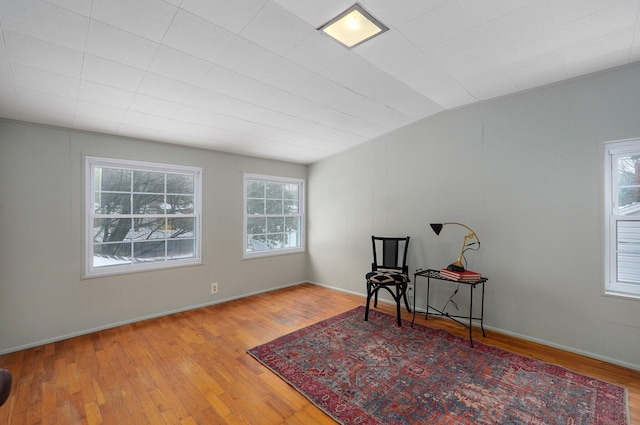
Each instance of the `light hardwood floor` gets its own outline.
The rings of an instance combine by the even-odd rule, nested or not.
[[[304,284],[217,305],[119,327],[1,356],[0,367],[11,369],[14,376],[14,388],[9,400],[0,409],[0,424],[105,424],[109,425],[176,424],[245,424],[258,425],[281,424],[336,424],[333,420],[247,354],[247,349],[365,303],[364,298],[308,284]],[[485,339],[478,333],[473,336],[479,341],[560,365],[584,374],[624,386],[628,389],[632,425],[640,425],[640,372],[631,370],[488,331]],[[467,329],[451,321],[429,318],[427,325],[444,328],[466,337]],[[379,309],[394,315],[394,307],[380,302]],[[416,322],[426,324],[423,315]],[[405,311],[405,319],[412,317]]]

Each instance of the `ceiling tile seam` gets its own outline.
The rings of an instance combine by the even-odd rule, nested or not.
[[[531,6],[536,0],[529,0],[528,2],[517,8],[508,11],[502,14],[496,16],[478,25],[474,24],[474,28],[482,27],[483,26],[494,22],[505,17],[506,16],[520,11],[526,8]],[[549,4],[549,0],[544,0],[549,10],[551,16],[553,19],[553,15]],[[464,12],[467,17],[468,17],[472,23],[473,21],[467,12],[465,8],[461,6],[461,8]],[[459,0],[455,0],[458,1],[458,5],[460,5]]]
[[[355,116],[344,111],[339,110],[331,108],[321,103],[316,102],[311,99],[298,95],[294,93],[290,93],[291,96],[299,98],[312,103],[320,107],[328,109],[337,113],[356,120],[361,120],[365,123],[372,124],[377,124],[370,120]],[[334,130],[339,131],[343,133],[361,137],[366,137],[365,135],[356,133],[325,124],[317,121],[313,121],[308,119],[297,116],[292,115],[285,111],[276,109],[272,110],[284,115],[298,119]],[[402,114],[405,116],[407,114]]]
[[[145,70],[145,77],[149,71],[149,68],[153,63],[157,57],[159,51],[161,46],[169,47],[164,44],[164,41],[175,20],[178,13],[181,9],[180,7],[176,7],[172,19],[166,27],[163,35],[153,56],[153,57],[147,66]],[[137,87],[135,93],[140,95],[139,91],[143,81],[144,81],[144,77],[142,77]],[[131,101],[127,110],[130,110],[132,104],[135,99],[135,96]]]
[[[559,21],[558,23],[555,15],[554,17],[554,14],[550,4],[548,0],[545,2],[550,16],[553,28],[555,28],[559,25]]]
[[[216,65],[228,71],[245,77],[257,83],[262,84],[274,89],[283,91],[287,94],[313,103],[324,108],[327,108],[337,113],[356,119],[362,119],[362,118],[346,113],[343,111],[329,107],[326,105],[315,101],[314,99],[301,96],[291,91],[288,91],[271,84],[263,82],[251,76],[221,65]],[[250,105],[259,107],[264,109],[268,109],[261,105],[238,98],[233,97],[215,90],[206,88],[206,90],[221,96],[232,98]],[[194,55],[190,53],[179,50],[161,43],[160,45],[170,49],[178,51],[184,54],[198,59],[208,63],[211,66],[205,75],[213,69],[214,64],[207,60]],[[377,103],[361,93],[358,93],[337,83],[335,83],[357,94],[364,99]],[[312,121],[304,119],[306,121],[329,128],[336,130],[338,129],[316,121]],[[247,42],[252,44],[260,48],[264,48],[249,40],[237,35],[236,38],[241,38]],[[311,71],[317,76],[325,79],[328,81],[334,81],[321,74]],[[145,71],[145,75],[160,75],[150,71],[148,67]],[[275,111],[291,116],[293,116],[281,110],[273,109]],[[391,109],[409,118],[406,114],[393,108]],[[361,134],[350,132],[345,133],[357,136],[363,136]],[[364,121],[374,125],[375,123],[368,120]],[[140,94],[139,92],[140,84],[135,93]],[[157,99],[164,100],[154,96],[146,95]],[[197,85],[198,88],[203,88],[203,85]],[[153,58],[158,55],[159,48]],[[163,76],[162,77],[173,80],[175,79]],[[185,106],[190,106],[182,102],[181,104]],[[129,108],[134,100],[133,98],[129,106]],[[195,16],[191,12],[185,11]],[[230,32],[224,29],[223,29],[225,32]],[[115,63],[120,63],[115,61],[111,61]],[[140,85],[144,80],[142,78]],[[339,131],[345,132],[343,129]],[[219,57],[225,54],[223,53]],[[121,64],[128,66],[127,64]]]
[[[633,63],[632,58],[634,46],[636,43],[640,44],[640,2],[636,2],[636,14],[634,28],[634,35],[631,41],[629,49],[629,53],[627,56],[626,64]],[[623,0],[620,0],[616,5],[612,5],[611,7],[604,9],[596,13],[601,13],[607,10],[612,9],[624,2]],[[581,17],[583,18],[576,19],[570,22],[575,22],[580,19],[584,19],[586,17]]]
[[[354,118],[358,119],[358,117],[348,114],[343,111],[329,107],[328,105],[318,102],[313,98],[298,95],[295,90],[286,90],[269,83],[266,83],[252,76],[218,64],[222,68],[226,70],[250,79],[255,82],[262,84],[274,89],[285,91],[287,95],[293,96],[313,103],[317,105],[345,115]],[[308,68],[301,64],[296,64],[311,72],[317,77],[333,82],[342,87],[368,100],[373,100],[366,96],[351,89],[335,81],[312,69]],[[285,55],[281,55],[269,49],[267,49],[239,35],[236,37],[240,38],[246,42],[275,54],[283,59],[295,64],[296,63],[288,59]],[[218,94],[222,94],[214,90],[210,90]],[[289,50],[290,52],[296,48],[294,47]],[[332,62],[327,68],[333,64]],[[258,107],[262,105],[254,105]],[[303,83],[298,88],[302,87]],[[303,42],[302,40],[298,45]]]
[[[273,109],[273,111],[289,117],[353,136],[362,137],[367,136],[356,132],[348,131],[317,121],[310,120],[302,117],[292,115],[283,110]],[[130,102],[128,108],[118,108],[128,112],[139,113],[158,118],[166,118],[165,116],[136,110],[131,107],[135,99],[135,95]],[[217,113],[203,108],[199,108],[182,102],[172,102],[179,106],[191,107],[207,113],[211,113],[229,118],[236,118],[229,115]],[[212,90],[208,90],[217,95],[230,98],[263,109],[270,110],[264,106],[233,97]],[[271,128],[287,132],[294,135],[309,137],[308,135],[287,129],[270,126],[262,123],[257,123]],[[371,123],[371,122],[335,109],[327,108],[335,112],[352,118],[358,120]],[[76,98],[67,98],[75,101],[76,106],[74,116],[74,124],[76,123],[78,102],[79,100],[79,92]],[[165,99],[160,98],[147,94],[139,93],[139,86],[137,91],[133,93],[149,97],[150,98],[165,101]],[[78,92],[82,81],[92,82],[96,84],[104,85],[105,84],[94,82],[86,79],[81,76],[79,79]],[[125,120],[125,114],[119,123],[113,122],[119,126],[117,131],[119,131],[121,126],[126,126]],[[314,102],[312,103],[324,108],[327,106],[319,103]],[[145,75],[158,75],[148,70]],[[103,104],[91,101],[86,102],[101,106]],[[348,144],[344,144],[334,139],[332,142],[349,146]],[[213,126],[210,128],[225,130],[221,127]],[[307,100],[306,98],[292,94],[291,95]],[[66,76],[62,74],[51,72],[57,75]],[[177,121],[189,123],[189,122],[175,119]],[[251,121],[239,118],[247,122]],[[115,87],[107,85],[105,87]]]
[[[247,119],[221,113],[183,103],[178,103],[178,105],[195,109],[204,112],[213,116],[219,116],[255,124],[281,131],[294,135],[306,137],[314,137],[287,128],[277,127],[264,123],[256,121],[251,121]],[[360,137],[367,137],[364,135],[346,131],[342,129],[334,127],[321,123],[308,120],[301,117],[294,116],[281,111],[273,110],[272,111],[295,119],[324,127],[345,134]],[[213,125],[203,125],[174,118],[175,121],[198,125],[214,129],[232,132],[244,135],[249,135],[251,134],[228,130],[222,127]],[[140,113],[158,118],[166,119],[167,117],[160,115],[138,111],[129,108],[126,110],[136,113]],[[253,104],[249,102],[241,101],[261,109],[270,110],[259,105]],[[342,143],[338,140],[330,140],[331,142],[346,146],[350,145]],[[215,92],[214,93],[224,97],[231,97]],[[155,99],[159,99],[152,96],[144,95]],[[325,140],[315,137],[320,141]],[[123,121],[120,125],[126,125]]]
[[[528,2],[520,7],[495,17],[479,25],[473,25],[473,28],[466,32],[475,31],[479,37],[483,40],[484,44],[489,48],[491,52],[498,61],[514,87],[518,88],[518,91],[522,89],[516,82],[508,71],[506,65],[502,60],[499,55],[496,55],[496,49],[501,46],[491,46],[485,36],[478,29],[502,18],[508,15],[522,10],[530,6],[532,2]],[[477,101],[482,101],[487,99],[480,99],[468,92],[468,90],[462,86],[458,79],[446,73],[456,80],[461,87],[473,98]],[[473,23],[473,20],[465,8],[461,6],[458,0],[456,0],[467,18]],[[553,21],[553,15],[548,0],[545,3]],[[428,54],[424,54],[431,59]],[[508,43],[501,45],[502,47]],[[438,63],[434,61],[434,63]],[[566,71],[566,64],[565,69]]]
[[[178,6],[174,20],[179,10],[194,17],[202,20],[207,22],[216,27],[222,31],[231,35],[235,39],[233,40],[240,38],[239,34],[237,34],[227,29],[222,27],[215,23],[210,21],[205,18],[198,15],[188,10]],[[180,52],[196,58],[207,62],[213,65],[213,63],[209,60],[175,48],[168,45],[164,44],[164,40],[169,30],[173,24],[173,18],[172,22],[168,25],[167,30],[161,41],[162,46],[176,50]],[[216,61],[222,57],[226,53],[233,43],[234,42],[230,42],[225,48],[215,59]]]
[[[249,19],[248,19],[246,23],[242,28],[238,30],[236,35],[240,37],[240,35],[256,18],[265,8],[267,4],[268,3],[272,1],[270,0],[266,0],[262,5],[259,10],[257,10],[255,14]]]
[[[20,116],[24,119],[24,121],[28,122],[30,121],[24,117],[28,116],[28,110],[23,110],[22,103],[23,105],[23,98],[18,94],[21,92],[41,96],[48,96],[56,98],[63,99],[70,101],[74,103],[74,111],[76,99],[69,97],[49,92],[38,90],[32,88],[16,86],[14,88],[16,99],[18,103],[18,108]],[[51,112],[44,108],[41,108],[37,111],[50,113]]]
[[[22,112],[22,107],[18,95],[17,88],[19,88],[16,84],[14,74],[14,63],[9,56],[6,46],[6,41],[4,36],[5,30],[0,21],[0,30],[3,34],[2,39],[3,41],[2,46],[8,61],[9,68],[11,75],[13,93],[18,103],[18,112],[21,118],[25,112]],[[60,6],[45,0],[42,0],[50,6],[81,17],[88,20],[87,27],[87,35],[91,18]],[[17,32],[20,36],[34,40],[42,41],[72,50],[77,50],[71,47],[59,45],[48,40],[40,39],[27,34]],[[78,84],[78,90],[76,94],[76,99],[60,96],[66,98],[75,102],[74,114],[74,122],[77,108],[77,100],[79,92],[79,88],[80,84]],[[84,41],[83,53],[83,65],[84,63],[84,50],[86,50],[86,46],[87,36],[85,36]],[[34,90],[24,87],[21,88],[27,91],[41,93],[40,91]],[[48,72],[66,77],[73,78],[66,75],[50,71],[42,70]],[[20,65],[30,68],[41,70],[32,66],[21,64]]]
[[[254,105],[253,106],[280,114],[286,117],[316,125],[341,133],[348,135],[366,138],[366,135],[356,133],[321,123],[322,122],[312,121],[299,116],[295,116],[283,111],[265,108],[259,105]],[[246,119],[219,113],[200,108],[194,107],[195,108],[210,113],[230,118],[241,120],[248,122],[253,123],[278,130],[287,132],[294,135],[298,135],[306,137],[314,137],[295,131],[281,127],[275,127],[269,124],[256,121],[250,121]],[[333,143],[349,146],[350,145],[342,143],[338,140],[329,140]],[[318,138],[316,137],[319,140],[325,140]]]
[[[90,17],[91,10],[93,7],[93,0],[91,0],[91,4],[89,12],[89,15],[84,15],[73,9],[64,7],[64,5],[59,4],[51,2],[50,0],[41,0],[44,2],[49,4],[50,5],[55,7],[77,15],[88,18]]]
[[[614,8],[625,1],[621,0],[616,3],[616,4],[598,11],[570,20],[559,25],[555,23],[554,16],[548,1],[546,3],[549,8],[549,13],[554,24],[553,29],[558,29],[569,26],[587,18],[595,14],[602,13],[607,10]],[[549,51],[547,53],[559,52],[562,55],[565,79],[569,77],[569,69],[567,65],[565,52],[567,47],[559,47]],[[530,89],[528,87],[524,87],[516,83],[508,69],[508,64],[504,63],[498,54],[497,58],[505,72],[518,90],[518,91]],[[638,36],[638,20],[640,17],[640,9],[637,4],[638,12],[636,15],[635,38]],[[542,30],[529,35],[525,38],[533,38],[546,31],[547,30]],[[626,63],[630,63],[633,50],[633,43],[632,43]],[[499,47],[508,45],[511,42],[497,46],[491,47],[493,53]],[[514,11],[514,12],[523,9],[521,8]]]
[[[496,17],[490,20],[479,25],[474,25],[473,29],[477,31],[479,36],[484,42],[488,46],[493,49],[505,46],[513,43],[515,40],[505,38],[503,42],[497,45],[491,45],[480,29],[488,26],[496,21],[505,17],[511,14],[514,14],[528,7],[530,7],[531,3],[527,3],[527,4],[521,7],[504,14]],[[550,29],[542,29],[529,34],[524,37],[518,37],[515,41],[529,38],[533,38],[544,32],[548,31]],[[553,15],[550,7],[548,1],[544,2],[549,10],[549,14],[553,23]],[[554,22],[552,28],[557,28],[557,26]],[[466,10],[464,13],[467,14]]]
[[[407,87],[411,90],[415,92],[429,101],[439,106],[444,109],[446,109],[445,107],[408,84],[403,80],[396,77],[392,75],[386,70],[379,67],[375,64],[365,57],[361,55],[356,51],[355,53],[359,55],[363,60],[371,64],[375,68],[386,75],[390,78]],[[415,47],[426,57],[430,59],[433,63],[437,63],[434,61],[420,49],[418,47],[415,43],[411,42],[401,30],[393,28],[397,31],[398,35],[404,39],[407,44],[410,44]],[[405,115],[407,115],[400,111],[396,111]],[[440,69],[444,71],[439,65]],[[392,30],[390,27],[390,31]],[[445,74],[449,75],[448,73]]]
[[[334,64],[340,59],[337,58],[331,62],[328,62],[325,67],[319,70],[309,68],[305,64],[292,61],[302,67],[315,74],[319,74],[321,73]],[[313,37],[318,35],[315,29],[305,37],[288,51],[286,54],[281,56],[290,60],[287,54],[291,52],[301,45],[306,42],[306,40]],[[325,40],[328,42],[335,43],[330,40]]]
[[[245,38],[226,29],[221,27],[215,23],[195,14],[188,10],[184,9],[181,6],[179,9],[186,13],[197,18],[202,19],[206,21],[215,26],[221,30],[232,35],[236,39],[241,39],[259,48],[264,49],[279,56],[285,59],[282,55],[265,48],[257,44],[252,41]],[[210,68],[208,70],[200,80],[196,86],[197,88],[201,88],[205,87],[200,84],[206,76],[213,68],[214,64],[208,60],[194,55],[188,52],[181,50],[176,49],[165,44],[161,41],[161,46],[175,50],[187,55],[204,61],[210,64]],[[255,82],[260,84],[264,84],[269,87],[275,89],[291,93],[271,84],[265,83],[249,75],[242,73],[230,68],[221,65],[217,65],[226,70],[235,74],[243,76],[250,79]],[[244,103],[264,109],[268,109],[261,105],[256,104],[239,98],[235,98],[211,89],[205,89],[222,96],[232,98]],[[222,57],[228,50],[232,44],[231,42],[218,56],[218,58]],[[253,16],[249,22],[253,21],[260,11],[266,6],[266,1],[258,12]],[[184,106],[191,106],[182,102],[181,104]],[[145,75],[150,72],[147,67]],[[248,24],[243,27],[246,28]],[[170,24],[167,30],[170,28]],[[323,125],[319,123],[315,124]],[[158,53],[156,50],[156,55]],[[138,94],[138,91],[135,92]],[[281,113],[281,111],[277,111]],[[166,31],[165,34],[166,37]],[[164,36],[163,39],[164,42]]]
[[[146,94],[140,92],[140,89],[145,80],[146,76],[150,75],[159,76],[174,81],[185,83],[186,82],[167,77],[153,72],[149,70],[156,59],[162,47],[177,51],[183,54],[197,59],[207,63],[209,67],[207,71],[204,75],[208,74],[215,65],[208,60],[194,55],[188,52],[174,48],[164,43],[165,39],[173,24],[179,12],[181,11],[206,21],[211,22],[201,17],[200,17],[181,7],[182,3],[176,8],[173,17],[167,26],[160,42],[151,41],[158,44],[155,53],[144,71],[144,75],[140,80],[132,98],[120,123],[116,131],[119,131],[125,125],[126,113],[130,112],[135,113],[139,113],[159,118],[167,118],[163,116],[135,110],[132,108],[137,96],[144,96],[163,101],[167,100]],[[171,101],[171,102],[181,106],[187,106],[182,102],[178,103]],[[211,23],[225,32],[230,32],[213,23]],[[203,76],[198,83],[202,83]],[[193,87],[201,87],[194,84]]]
[[[238,33],[237,36],[247,42],[264,49],[290,62],[295,63],[286,56],[297,48],[308,38],[317,33],[317,28],[313,26],[313,24],[301,18],[290,11],[287,8],[272,0],[268,0],[261,8]],[[281,8],[295,16],[295,17],[301,21],[305,22],[314,30],[283,53],[278,52],[263,46],[259,45],[252,41],[242,36],[242,32],[253,22],[262,10],[265,9],[269,1],[275,6]],[[303,64],[296,64],[315,74],[319,74],[315,70],[307,67]]]
[[[336,109],[326,104],[315,101],[315,98],[311,97],[303,96],[295,92],[291,92],[290,95],[293,97],[299,98],[310,102],[323,108],[326,108],[330,110],[354,119],[362,119],[366,122],[372,124],[376,124],[368,119],[364,119],[342,110]],[[318,73],[317,77],[318,77],[335,84],[339,87],[348,91],[358,96],[363,99],[373,102],[375,104],[379,103],[363,94],[356,91],[349,87]],[[408,117],[407,115],[399,111],[395,111],[400,114]]]
[[[212,114],[212,116],[218,115],[227,118],[231,118],[236,120],[245,122],[276,130],[296,136],[302,136],[308,138],[314,138],[320,141],[325,141],[322,139],[297,132],[279,127],[276,127],[255,121],[251,121],[246,119],[205,110],[194,106],[193,108]],[[246,136],[253,136],[252,134],[234,130],[230,130],[223,127],[212,125],[204,125],[192,123],[183,120],[175,119],[175,121],[182,122],[188,124],[194,124],[213,129],[220,130],[235,134]],[[264,138],[271,141],[299,147],[303,146],[294,143],[284,142],[265,136]],[[332,141],[334,143],[349,146],[338,142]],[[319,152],[323,152],[321,150],[313,148]]]
[[[93,22],[99,22],[104,25],[137,37],[156,43],[152,40],[137,34],[132,33],[123,29],[114,26],[110,24],[94,18],[90,16],[86,16],[59,6],[55,4],[46,1],[44,1],[50,5],[88,19],[87,32],[84,38],[84,46],[83,50],[77,52],[82,53],[83,57],[82,64],[80,72],[77,97],[76,99],[76,112],[74,112],[74,124],[77,117],[77,100],[80,98],[79,93],[81,85],[83,81],[91,82],[113,88],[120,88],[111,85],[107,85],[90,80],[85,79],[83,76],[84,67],[87,54],[86,49],[87,42],[90,29]],[[62,46],[47,40],[40,39],[27,34],[16,33],[24,37],[35,40],[43,41],[72,50],[77,50],[67,46]],[[104,60],[129,67],[135,68],[128,64],[123,63],[109,58],[105,58],[89,54],[89,55],[97,57]],[[12,72],[12,81],[14,81],[14,87],[13,85],[14,94],[17,96],[15,81],[13,75],[13,63],[10,59],[9,62],[10,68]],[[158,43],[158,47],[154,55],[154,59],[155,59],[162,43]],[[9,58],[5,43],[3,36],[3,47],[8,58]],[[58,73],[57,72],[47,71],[57,75],[68,77],[67,75]],[[40,69],[29,65],[28,67],[35,69]],[[139,85],[135,93],[138,94]],[[144,72],[148,72],[148,68]],[[0,30],[4,29],[1,26]],[[92,102],[92,103],[99,104],[99,103]],[[183,52],[181,52],[187,54],[189,53]],[[27,66],[26,64],[21,66]],[[93,8],[93,3],[91,9]],[[130,102],[129,108],[131,106]]]
[[[402,111],[401,111],[381,100],[376,100],[347,86],[343,86],[337,82],[336,83],[340,85],[345,89],[370,101],[376,104],[380,104],[382,107],[387,108],[409,119],[412,117]],[[417,93],[423,97],[428,99],[428,98],[402,81],[388,74],[384,70],[383,73],[407,88],[413,92]],[[359,118],[357,117],[354,116],[354,118]],[[330,79],[331,81],[335,81]],[[346,114],[350,116],[350,114]]]
[[[314,121],[301,117],[292,115],[284,110],[275,108],[268,108],[262,105],[244,100],[240,98],[230,96],[226,94],[207,88],[206,90],[219,96],[231,99],[268,111],[272,111],[282,115],[320,126],[349,135],[360,137],[366,137],[365,135],[344,130],[318,121]],[[203,108],[193,106],[185,102],[186,100],[176,104],[186,107],[191,107],[208,113],[212,113],[231,118],[235,118],[233,116],[214,112]],[[359,118],[335,109],[327,108],[337,113],[356,119],[361,119]],[[135,93],[146,96],[154,99],[165,100],[148,94],[143,94],[138,91]],[[135,96],[131,101],[126,111],[140,112],[131,109],[131,105],[135,100]],[[308,99],[296,95],[292,93],[287,94],[306,100]],[[311,102],[323,108],[327,106],[316,102]],[[159,75],[148,70],[146,74]],[[153,116],[163,118],[161,115],[147,114]],[[240,75],[244,75],[235,71],[229,70]],[[248,76],[246,76],[254,81],[260,82]],[[367,120],[362,120],[372,124],[375,124]],[[204,88],[199,86],[195,88],[203,89]],[[298,134],[303,135],[300,133],[291,132],[294,134]]]
[[[57,75],[65,76],[71,78],[75,76],[51,71],[43,67],[37,67],[32,64],[28,64],[24,62],[14,60],[9,56],[9,51],[6,47],[6,35],[9,33],[14,34],[20,37],[38,42],[46,43],[58,47],[76,52],[83,55],[83,52],[79,50],[58,44],[45,40],[28,35],[23,34],[10,30],[4,29],[0,26],[0,31],[2,31],[3,46],[5,50],[5,56],[7,57],[7,61],[11,64],[15,63],[22,66],[38,70],[45,72],[49,72],[53,73]]]
[[[317,121],[310,120],[299,116],[292,115],[285,110],[275,107],[269,108],[259,104],[247,101],[243,99],[231,96],[209,88],[197,87],[226,98],[233,99],[246,104],[268,111],[270,111],[313,124],[354,136],[362,137],[366,137],[365,135],[342,129]],[[330,108],[325,105],[291,92],[285,93],[290,96],[308,101],[320,107],[329,109],[334,112],[357,120],[363,119],[336,109]],[[233,70],[229,70],[228,68],[222,67],[237,74],[245,76],[250,79],[259,83],[262,82],[251,77]],[[186,103],[182,102],[181,105],[188,107],[194,107]],[[368,120],[363,120],[365,123],[376,124]],[[269,84],[263,83],[270,87],[280,89]],[[202,108],[196,108],[208,112],[212,112]]]
[[[629,54],[627,60],[627,64],[633,63],[632,62],[632,57],[635,45],[640,45],[640,5],[637,5],[638,9],[637,13],[636,14],[636,18],[634,34],[629,51]]]
[[[332,151],[324,150],[292,142],[284,141],[265,136],[260,136],[260,140],[267,141],[281,145],[288,146],[292,146],[298,148],[303,148],[307,150],[313,151],[319,154],[324,154]],[[239,120],[258,125],[274,129],[280,131],[288,133],[292,135],[298,135],[315,139],[322,143],[325,140],[306,135],[288,130],[284,130],[281,128],[270,126],[263,124],[241,119],[235,117],[231,117]],[[258,137],[250,133],[227,129],[225,128],[213,126],[202,126],[209,128],[226,132],[232,134],[253,138]],[[187,124],[194,124],[188,122],[176,119],[176,121],[183,122]],[[347,147],[350,145],[345,145],[338,142],[331,142]],[[219,116],[223,114],[215,114]]]
[[[493,56],[500,64],[501,69],[503,69],[505,73],[508,77],[510,82],[512,83],[514,87],[520,88],[509,72],[507,70],[506,64],[502,60],[499,55],[496,54],[496,49],[500,48],[497,46],[490,46],[486,39],[479,30],[478,32],[476,26],[474,28],[468,31],[476,31],[477,35],[482,39],[484,43],[490,50]],[[485,99],[479,99],[474,96],[471,96],[478,101],[487,100]],[[501,15],[504,16],[506,15]]]
[[[157,41],[138,33],[134,33],[126,29],[119,27],[113,25],[100,19],[91,16],[87,18],[92,22],[96,22],[108,27],[127,34],[153,43],[159,44],[161,43]],[[167,28],[167,31],[170,27],[170,24]],[[175,14],[174,17],[175,19]],[[165,34],[166,36],[166,31]],[[163,37],[164,39],[164,34]]]
[[[88,40],[89,36],[89,32],[93,21],[91,17],[91,14],[93,10],[93,1],[91,1],[91,5],[89,11],[88,23],[86,29],[83,46],[82,53],[82,64],[80,68],[80,74],[78,80],[78,85],[76,93],[75,102],[72,125],[74,126],[77,125],[78,113],[78,105],[80,97],[80,92],[82,80],[82,77],[85,65],[87,45]]]
[[[604,12],[615,8],[624,3],[628,1],[635,1],[633,0],[617,0],[616,3],[602,9],[597,10],[585,15],[575,17],[574,19],[568,20],[562,24],[556,24],[554,19],[554,27],[559,27],[577,22],[581,20],[585,19],[594,15],[597,15]],[[551,8],[551,17],[553,21],[555,15]]]
[[[432,12],[442,6],[446,1],[446,0],[441,3],[437,4],[420,14],[416,15],[409,19],[399,24],[398,27],[400,27],[409,24],[418,19]],[[363,1],[367,4],[367,9],[371,8],[372,11],[376,9],[370,5],[366,0]],[[389,24],[389,22],[382,21],[390,30],[393,28]],[[383,16],[383,14],[376,12],[378,14],[374,15],[377,19],[381,16]]]
[[[405,113],[385,103],[372,98],[363,93],[356,90],[349,86],[327,76],[321,72],[314,72],[315,76],[331,82],[352,93],[375,104],[380,104],[384,107],[388,108],[399,114],[411,119],[411,117]],[[433,100],[425,96],[421,93],[414,89],[403,81],[393,76],[384,70],[378,67],[366,58],[358,53],[357,48],[350,51],[349,54],[353,54],[356,55],[373,67],[391,79],[399,83],[416,93],[433,102]],[[312,98],[298,95],[295,91],[291,91],[292,95],[314,103],[323,107],[328,107],[328,106],[322,103],[317,102]],[[329,110],[330,109],[355,119],[361,119],[360,117],[335,109],[329,107]],[[373,122],[367,120],[367,122],[374,124]],[[407,39],[402,33],[403,38]]]
[[[7,61],[10,73],[13,93],[17,101],[17,96],[16,85],[14,75],[13,66],[11,61],[9,57],[8,50],[6,46],[6,42],[5,31],[0,22],[0,35],[2,39],[2,47],[4,54],[7,59]],[[19,111],[20,114],[20,108]]]
[[[253,45],[260,49],[263,49],[271,53],[276,55],[282,59],[295,64],[311,72],[315,75],[324,77],[321,73],[302,64],[298,64],[290,60],[287,56],[287,54],[294,50],[308,38],[313,36],[316,32],[312,32],[282,54],[266,47],[260,45],[251,40],[244,37],[241,34],[266,6],[268,2],[265,2],[260,9],[237,34],[234,34],[236,38],[240,38],[244,41]],[[221,65],[217,65],[227,70],[249,78],[258,83],[265,84],[271,88],[283,90],[281,88],[258,80],[251,76]],[[227,32],[232,33],[212,22],[198,16],[188,11],[183,9],[187,13],[207,21]],[[219,58],[223,56],[231,46],[231,44],[217,57]],[[336,62],[331,63],[327,64],[326,69]],[[283,7],[278,4],[274,3],[277,7]],[[293,94],[293,91],[288,91],[288,93]],[[307,100],[313,100],[311,99],[303,98]],[[325,106],[321,104],[317,103],[318,105]]]
[[[390,22],[388,22],[383,13],[376,9],[374,5],[371,5],[368,0],[363,0],[360,5],[378,21],[388,28],[388,32],[394,29]]]
[[[410,41],[408,37],[403,33],[401,29],[397,31],[409,42],[420,51],[440,69],[445,74],[455,81],[458,86],[473,99],[477,101],[483,101],[474,95],[456,78],[447,71],[446,68],[433,58],[418,45]],[[530,2],[521,7],[495,17],[479,25],[474,24],[472,29],[467,30],[466,32],[472,31],[476,31],[478,35],[491,50],[494,55],[497,46],[490,46],[486,39],[478,29],[506,16],[513,13],[517,12],[530,6]],[[500,61],[501,65],[512,84],[520,90],[524,89],[519,86],[507,70],[506,66],[496,54],[496,58]],[[470,22],[473,22],[465,8],[461,7],[459,2],[456,0],[456,2]],[[412,21],[430,12],[443,5],[439,5],[433,8],[428,12],[418,16],[412,20]],[[442,41],[441,44],[449,41],[458,36],[456,35]],[[550,16],[553,17],[547,0],[545,3],[549,9]],[[540,31],[530,35],[532,37],[544,31]],[[508,42],[502,45],[508,44]],[[442,107],[446,110],[447,108]]]
[[[301,44],[309,37],[317,33],[317,28],[322,24],[317,24],[306,19],[300,16],[288,7],[282,4],[277,1],[271,0],[267,0],[275,4],[273,5],[283,9],[295,16],[301,21],[309,25],[314,30],[301,40],[294,46],[291,48],[284,54],[282,56],[286,58],[286,55],[290,52],[294,50]],[[305,68],[315,73],[315,71],[311,69],[305,67]],[[338,15],[342,11],[338,11],[335,15]],[[304,67],[301,63],[300,65]]]
[[[233,35],[230,31],[212,22],[178,6],[170,22],[167,26],[160,42],[155,41],[149,38],[143,36],[112,25],[108,23],[92,17],[90,18],[91,22],[97,22],[126,33],[152,42],[158,45],[151,61],[144,71],[145,75],[153,75],[175,81],[184,83],[184,81],[177,80],[163,75],[157,74],[149,70],[156,58],[161,48],[164,47],[208,63],[209,67],[206,74],[213,68],[213,63],[208,60],[179,49],[169,46],[164,43],[167,34],[176,18],[177,14],[181,11],[208,22],[221,30]],[[137,95],[143,95],[160,100],[166,100],[154,96],[146,95],[140,92],[140,88],[145,79],[143,76],[134,93]],[[131,108],[135,99],[134,95],[125,111],[142,113]],[[121,62],[106,58],[101,58],[111,62],[130,67],[132,66]],[[120,129],[124,124],[124,116],[116,132],[120,131]],[[154,114],[146,114],[157,117],[165,118]],[[183,103],[179,103],[179,105],[188,106]],[[81,82],[85,80],[81,76]],[[106,87],[115,87],[108,85]],[[201,78],[199,82],[203,82]]]
[[[442,105],[440,105],[432,99],[414,88],[401,79],[398,78],[390,74],[385,70],[380,68],[365,57],[361,55],[356,51],[354,53],[358,55],[361,59],[370,64],[372,68],[376,69],[393,80],[397,82],[411,91],[432,102],[442,107]],[[382,101],[378,101],[354,90],[347,86],[342,85],[346,89],[363,97],[375,103],[379,103],[388,108],[408,118],[412,117],[388,104],[387,104]],[[408,43],[415,45],[409,41],[405,35],[399,32],[400,36]],[[340,85],[340,83],[327,77],[330,80]],[[425,53],[426,58],[428,57]],[[431,60],[435,63],[437,62]]]
[[[425,57],[429,60],[444,74],[453,80],[460,88],[463,91],[471,98],[477,100],[475,101],[479,101],[482,99],[479,99],[471,93],[461,84],[459,80],[449,73],[441,64],[436,61],[418,45],[412,41],[410,39],[407,35],[402,32],[402,30],[398,29],[399,34],[410,44],[418,50]],[[432,99],[427,97],[431,101],[443,108],[443,110],[447,110],[448,108]],[[451,39],[446,40],[447,41]]]
[[[522,38],[515,39],[516,42],[520,40],[534,38],[551,30],[557,30],[571,25],[593,16],[614,8],[628,0],[618,0],[616,4],[605,8],[596,12],[592,12],[586,15],[577,17],[562,23],[556,22],[555,16],[548,0],[545,3],[547,6],[552,24],[551,29],[543,29],[533,32]],[[529,4],[514,10],[504,15],[495,18],[480,25],[476,26],[476,28],[480,28],[502,17],[520,11],[529,6]],[[514,41],[505,39],[505,41],[499,45],[491,46],[493,48],[502,47],[514,43]],[[488,46],[489,45],[488,41],[483,37],[481,31],[478,32]]]

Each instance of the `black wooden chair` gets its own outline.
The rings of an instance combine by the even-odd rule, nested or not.
[[[385,288],[391,295],[396,302],[398,326],[401,326],[401,300],[403,300],[408,311],[411,312],[407,298],[406,292],[410,281],[407,262],[407,256],[410,237],[380,237],[372,236],[373,254],[372,271],[366,274],[367,292],[367,301],[364,321],[368,320],[369,311],[371,298],[374,297],[374,307],[377,307],[378,299],[378,291]]]
[[[12,385],[12,376],[9,370],[5,369],[0,369],[0,407],[6,402],[9,397],[11,391]]]

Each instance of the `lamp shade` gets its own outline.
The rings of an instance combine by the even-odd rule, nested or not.
[[[436,235],[439,235],[443,227],[443,224],[441,223],[431,223],[430,225]]]

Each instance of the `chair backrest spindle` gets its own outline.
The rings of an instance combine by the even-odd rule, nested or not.
[[[402,273],[408,273],[407,260],[407,256],[409,241],[410,237],[380,237],[372,236],[373,254],[373,259],[372,270],[385,269],[398,271]],[[382,262],[377,261],[380,257]],[[402,257],[399,256],[402,252]]]
[[[394,240],[390,240],[386,239],[388,240],[383,240],[383,262],[382,266],[386,268],[391,267],[398,267],[398,255],[399,245],[398,241]]]

